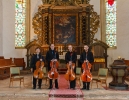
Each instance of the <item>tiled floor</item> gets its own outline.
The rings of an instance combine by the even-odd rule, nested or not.
[[[0,80],[0,100],[48,100],[48,95],[50,91],[50,90],[46,89],[49,87],[45,85],[45,80],[43,80],[43,83],[42,88],[40,91],[39,89],[33,90],[32,87],[32,75],[30,74],[26,74],[25,76],[24,74],[25,80],[25,87],[22,86],[20,89],[19,84],[19,82],[14,82],[14,86],[10,88],[9,87],[9,78],[4,80]],[[101,100],[104,99],[108,99],[112,100],[112,99],[116,100],[114,99],[120,100],[124,99],[129,100],[129,91],[125,91],[111,90],[106,90],[102,87],[99,84],[99,88],[97,88],[95,83],[94,83],[91,90],[88,91],[84,90],[82,91],[84,95],[84,100],[91,99],[97,99]],[[112,79],[109,75],[107,82],[107,83],[111,82]]]

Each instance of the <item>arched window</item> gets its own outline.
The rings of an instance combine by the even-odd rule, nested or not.
[[[29,34],[27,31],[27,8],[28,0],[15,0],[15,47],[18,48],[25,47],[27,40],[27,32]]]
[[[110,47],[116,47],[117,46],[116,41],[116,9],[117,11],[116,6],[116,0],[114,0],[113,4],[111,6],[108,1],[109,0],[105,0],[106,5],[105,3],[106,9],[106,42],[109,46]]]

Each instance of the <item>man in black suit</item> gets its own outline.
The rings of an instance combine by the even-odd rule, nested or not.
[[[71,63],[75,63],[76,64],[77,57],[76,53],[71,49],[73,49],[71,44],[70,46],[69,44],[68,49],[69,51],[66,53],[65,58],[66,63],[71,64]],[[70,87],[71,89],[75,89],[76,83],[75,79],[72,81],[70,81]],[[76,67],[75,65],[74,70],[73,68],[75,75],[76,73]]]
[[[84,62],[93,63],[94,62],[93,53],[89,51],[89,47],[86,45],[84,45],[84,52],[82,52],[82,54],[80,56],[80,60],[83,65]],[[83,82],[83,86],[82,90],[86,89],[89,90],[90,84],[90,82]],[[86,85],[87,85],[87,86],[86,87]]]
[[[39,61],[44,61],[44,57],[42,56],[40,52],[40,48],[38,46],[35,50],[36,53],[32,56],[31,61],[31,72],[33,72],[33,74],[36,69],[36,62]],[[33,89],[37,89],[36,88],[37,79],[33,77]],[[42,79],[38,79],[38,83],[39,89],[41,89]]]
[[[46,56],[46,60],[48,64],[48,68],[47,66],[48,72],[51,70],[50,63],[51,61],[55,61],[59,60],[59,56],[58,51],[57,53],[54,49],[54,44],[52,44],[50,45],[50,49],[47,53]],[[52,89],[53,88],[52,79],[50,79],[49,82],[50,85],[48,89]],[[55,79],[55,88],[58,89],[59,88],[58,85],[58,81],[59,80]]]

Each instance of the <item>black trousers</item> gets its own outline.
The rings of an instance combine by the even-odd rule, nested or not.
[[[76,86],[76,79],[72,80],[74,81],[70,81],[70,88],[75,88]],[[74,73],[76,74],[76,66],[74,69]]]
[[[90,82],[83,82],[83,87],[84,89],[88,89],[89,91],[90,86]]]
[[[49,84],[50,84],[49,88],[53,88],[54,83],[53,85],[52,83],[52,80],[54,79],[49,79]],[[55,88],[58,88],[58,80],[56,78],[54,84],[55,82]],[[48,72],[52,69],[50,68],[52,67],[48,66]],[[51,64],[49,63],[48,63],[49,65]]]
[[[34,78],[33,76],[33,88],[36,88],[37,79],[38,81],[38,85],[40,89],[41,88],[42,80],[43,79],[38,79]],[[37,69],[33,69],[33,73],[34,75],[34,71]]]
[[[33,88],[36,88],[37,79],[38,81],[38,85],[40,89],[41,88],[42,80],[43,79],[38,79],[34,78],[33,76]]]
[[[54,83],[53,85],[52,83],[52,80],[54,79],[50,79],[49,81],[50,85],[49,88],[53,88]],[[58,88],[58,81],[59,80],[55,79],[55,88]]]
[[[76,84],[76,80],[72,80],[74,81],[70,81],[70,88],[75,88]]]

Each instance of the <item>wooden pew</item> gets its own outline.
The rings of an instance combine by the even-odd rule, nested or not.
[[[8,59],[0,59],[0,79],[3,79],[11,77],[10,76],[10,67],[15,66],[12,62],[12,58]]]
[[[0,56],[0,59],[4,59],[4,56]]]
[[[23,67],[23,71],[25,69],[25,65],[24,58],[14,58],[14,63],[16,66],[17,67]]]

